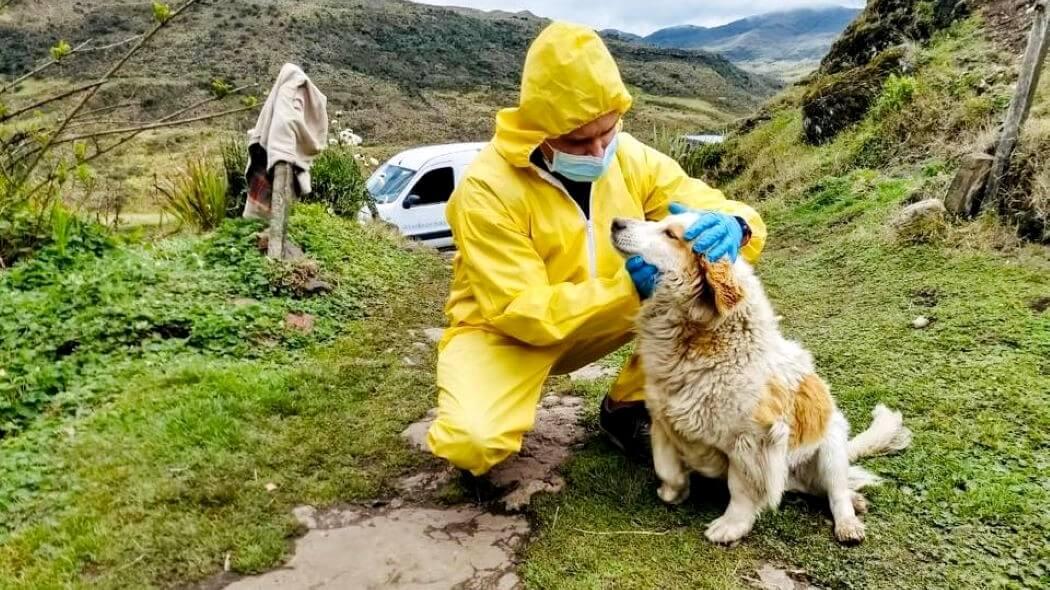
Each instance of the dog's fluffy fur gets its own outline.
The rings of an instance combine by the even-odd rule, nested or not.
[[[761,511],[778,506],[785,490],[828,496],[837,540],[846,543],[862,542],[866,528],[856,515],[867,508],[859,489],[879,481],[875,475],[849,463],[862,457],[904,449],[912,436],[903,424],[902,415],[878,404],[870,427],[850,441],[849,426],[814,367],[812,356],[797,343],[781,337],[772,307],[751,267],[744,261],[711,264],[693,252],[681,236],[697,217],[691,212],[656,222],[617,219],[613,224],[613,243],[624,256],[640,255],[660,270],[662,276],[652,297],[644,303],[638,319],[638,348],[647,376],[647,406],[652,418],[652,441],[655,470],[662,483],[657,495],[672,505],[687,498],[690,470],[708,477],[728,479],[731,500],[725,513],[707,526],[706,537],[717,543],[733,543],[748,534]]]

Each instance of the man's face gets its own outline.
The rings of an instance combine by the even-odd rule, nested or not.
[[[620,115],[616,112],[610,112],[562,136],[549,139],[541,146],[544,156],[549,160],[553,160],[553,149],[568,154],[600,157],[604,156],[605,150],[615,136]]]

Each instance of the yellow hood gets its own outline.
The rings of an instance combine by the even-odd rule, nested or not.
[[[592,29],[563,22],[554,22],[543,30],[530,47],[525,60],[522,77],[519,106],[501,110],[497,116],[494,146],[508,162],[517,167],[527,167],[533,151],[546,139],[563,135],[610,112],[627,113],[633,101],[622,80],[617,65],[600,37]]]

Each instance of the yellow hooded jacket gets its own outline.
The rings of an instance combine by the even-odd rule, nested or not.
[[[687,175],[674,160],[620,131],[616,158],[604,175],[592,185],[590,221],[554,177],[530,162],[530,156],[545,139],[561,136],[610,112],[626,113],[633,102],[613,59],[598,35],[588,28],[556,22],[543,31],[529,49],[523,71],[519,107],[501,110],[494,139],[479,155],[450,199],[446,212],[458,251],[454,264],[454,279],[446,311],[451,329],[446,334],[445,343],[461,328],[489,329],[533,346],[547,346],[572,341],[599,338],[630,331],[639,300],[622,258],[611,246],[609,225],[614,217],[657,219],[664,217],[671,202],[743,217],[753,233],[741,254],[751,262],[758,257],[766,238],[766,228],[755,210],[741,203],[726,200],[722,193]]]

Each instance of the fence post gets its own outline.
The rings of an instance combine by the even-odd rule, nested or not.
[[[291,164],[281,161],[274,166],[274,179],[271,202],[271,213],[267,254],[270,259],[284,259],[288,216],[294,194],[292,167]]]
[[[1020,136],[1020,132],[1029,113],[1037,90],[1042,66],[1046,56],[1050,39],[1047,35],[1050,16],[1047,9],[1047,0],[1038,0],[1034,6],[1035,16],[1021,67],[1015,95],[1011,103],[996,152],[984,199],[994,202],[999,199],[1003,181],[1008,171],[1011,158]]]

